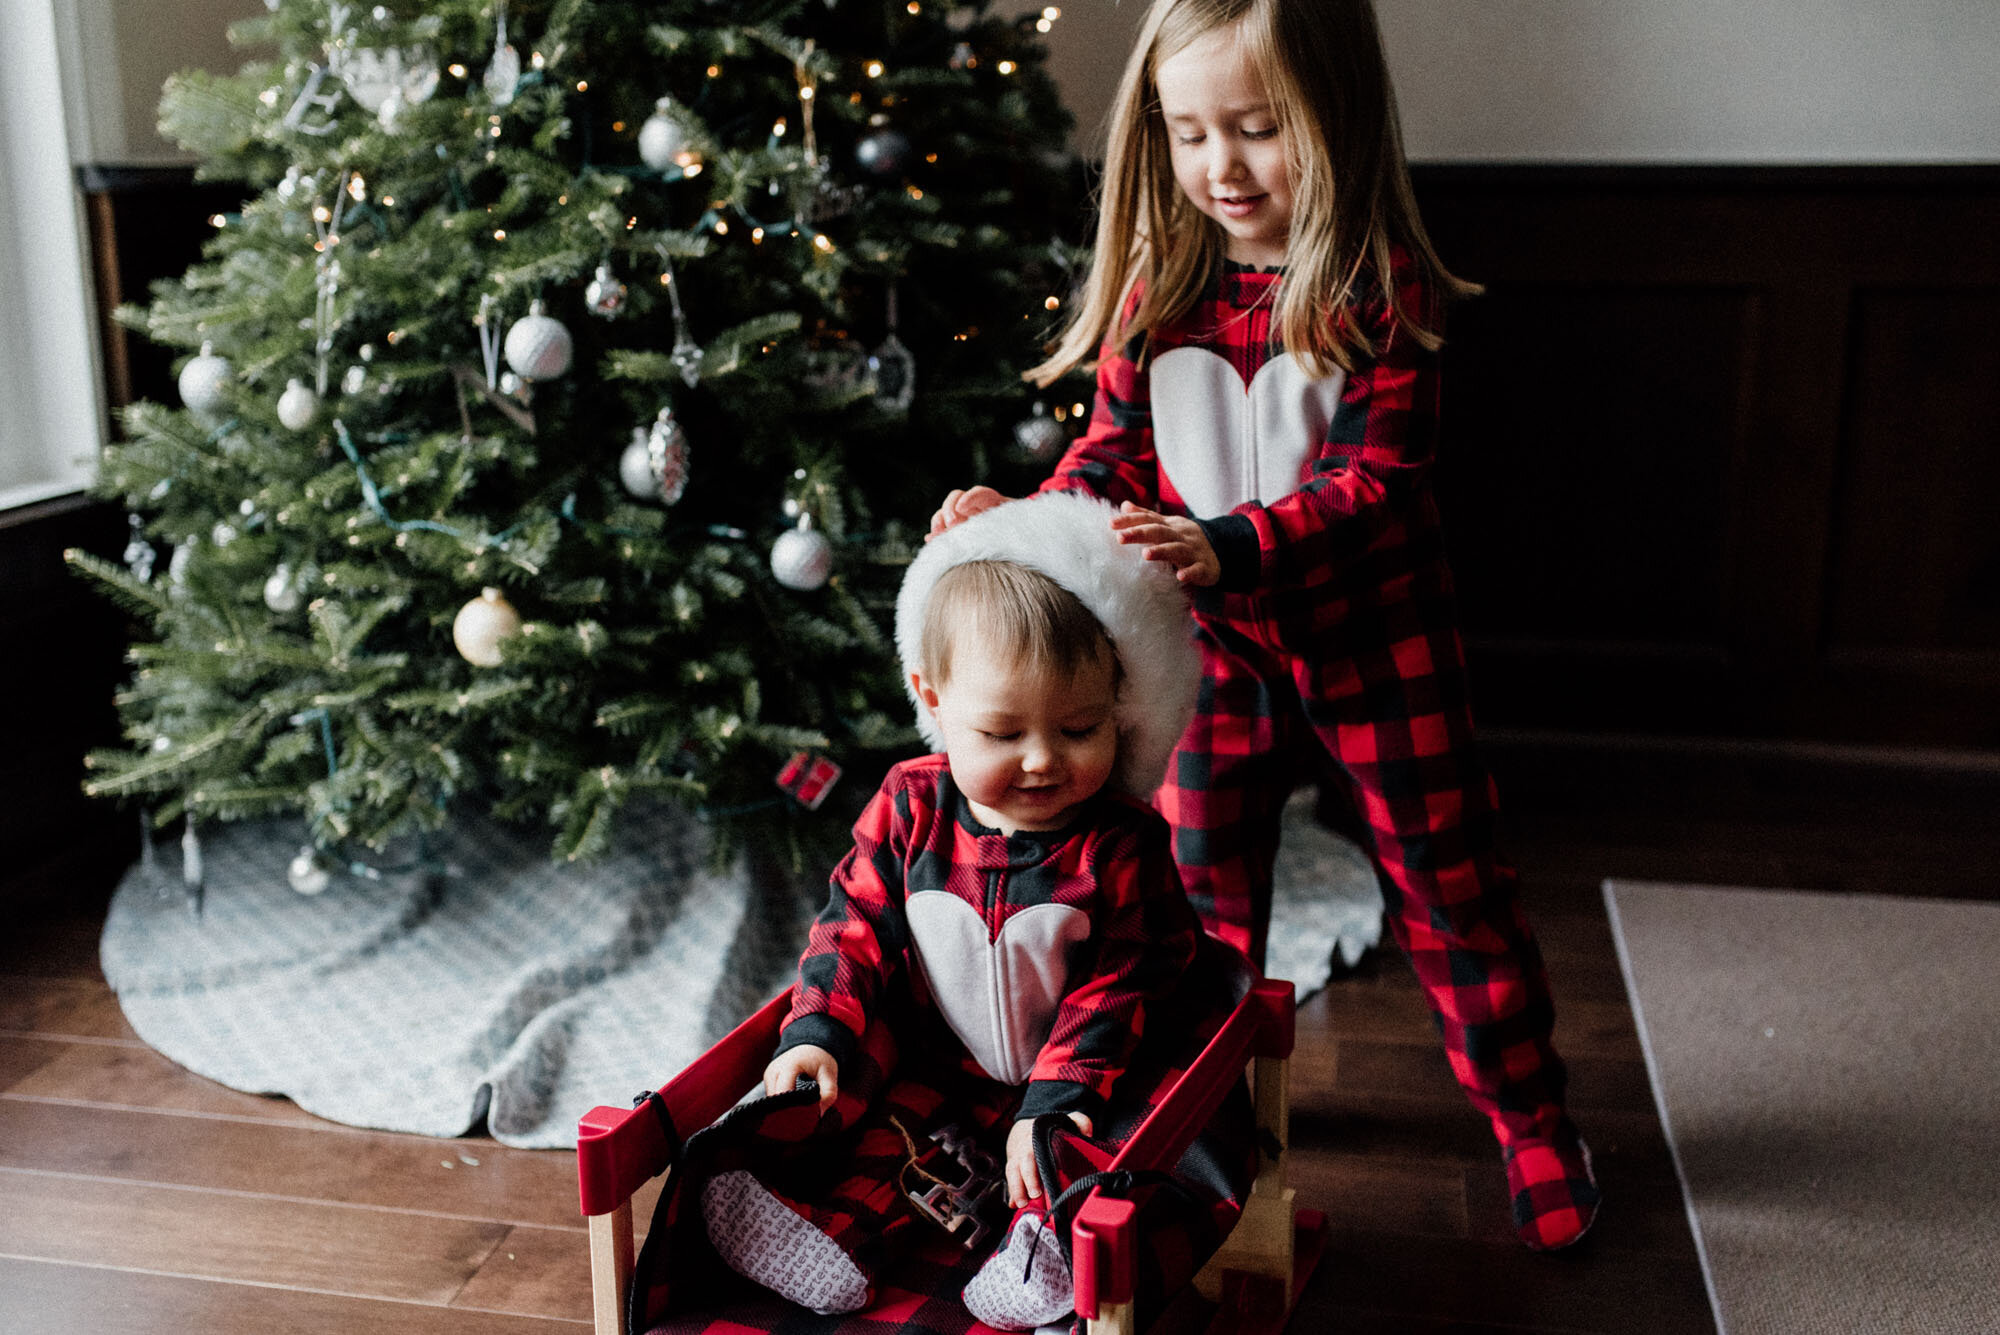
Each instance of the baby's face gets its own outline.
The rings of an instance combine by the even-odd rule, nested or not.
[[[916,682],[920,698],[931,709],[945,741],[953,776],[979,821],[1007,833],[1058,829],[1072,819],[1078,807],[1107,783],[1117,760],[1113,658],[1108,650],[1063,681],[1059,674],[1028,671],[992,651],[976,629],[953,647],[951,677],[934,689],[919,676]]]

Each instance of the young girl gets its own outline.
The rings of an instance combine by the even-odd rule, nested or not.
[[[1120,1082],[1166,1005],[1184,1022],[1199,1008],[1202,933],[1176,875],[1165,821],[1146,803],[1192,710],[1201,667],[1185,635],[1185,600],[1177,584],[1114,539],[1102,501],[1052,495],[956,529],[913,562],[899,599],[896,633],[924,737],[943,752],[895,765],[861,819],[801,958],[793,1002],[764,1081],[767,1095],[786,1095],[801,1078],[816,1083],[820,1108],[856,1133],[838,1172],[815,1164],[805,1185],[745,1167],[707,1182],[702,1205],[710,1241],[729,1266],[787,1298],[822,1312],[857,1310],[872,1301],[886,1241],[913,1222],[902,1201],[905,1157],[949,1114],[1004,1161],[1005,1203],[1021,1211],[963,1297],[977,1318],[1000,1329],[1029,1329],[1069,1313],[1070,1277],[1059,1244],[1035,1247],[1039,1216],[1059,1182],[1047,1182],[1035,1142],[1037,1118],[1064,1118],[1087,1135],[1125,1125],[1133,1096]],[[886,1091],[868,1043],[882,1025],[894,1028],[902,1061]]]
[[[1191,588],[1206,680],[1158,797],[1190,897],[1210,932],[1262,961],[1280,819],[1303,752],[1317,745],[1336,762],[1369,829],[1395,932],[1429,997],[1455,1074],[1500,1141],[1519,1235],[1538,1250],[1570,1245],[1591,1225],[1600,1199],[1585,1149],[1563,1109],[1565,1070],[1550,1043],[1553,1013],[1541,960],[1520,905],[1513,870],[1497,857],[1495,788],[1474,749],[1463,658],[1429,471],[1438,432],[1438,352],[1444,301],[1477,290],[1446,272],[1426,237],[1409,184],[1389,80],[1369,0],[1154,0],[1114,104],[1094,262],[1076,314],[1048,360],[1028,374],[1044,385],[1098,352],[1098,391],[1091,421],[1043,490],[1083,490],[1122,504],[1112,527]],[[1006,499],[989,487],[950,493],[932,523],[933,535]]]

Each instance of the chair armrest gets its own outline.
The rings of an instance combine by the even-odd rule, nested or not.
[[[643,1105],[635,1108],[600,1106],[582,1115],[578,1131],[578,1175],[582,1214],[592,1216],[611,1213],[669,1164],[678,1149],[678,1130],[671,1136],[657,1109]],[[673,1128],[700,1129],[715,1121],[758,1081],[776,1046],[778,1031],[790,1006],[791,992],[789,988],[759,1009],[658,1091]]]
[[[1129,1139],[1111,1164],[1112,1169],[1168,1169],[1177,1162],[1235,1085],[1250,1057],[1288,1057],[1294,1040],[1295,987],[1290,981],[1262,979],[1256,981],[1193,1063]],[[1072,1242],[1075,1312],[1089,1320],[1133,1302],[1138,1242],[1135,1210],[1131,1203],[1093,1191],[1079,1210],[1073,1225]]]

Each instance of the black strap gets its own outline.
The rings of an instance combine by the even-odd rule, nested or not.
[[[649,1089],[633,1097],[632,1104],[634,1109],[650,1104],[660,1124],[668,1149],[667,1161],[660,1171],[664,1171],[678,1165],[683,1144],[667,1103],[658,1091]]]

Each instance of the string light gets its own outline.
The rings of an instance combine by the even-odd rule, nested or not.
[[[712,79],[719,77],[722,71],[720,66],[712,63],[705,71],[707,77]]]
[[[447,67],[449,73],[456,78],[463,79],[467,77],[468,71],[466,66],[461,63],[453,63]]]
[[[367,192],[364,177],[357,171],[349,180],[347,191],[351,198],[357,202],[365,201]]]
[[[225,227],[227,220],[224,214],[218,213],[210,216],[209,221],[211,225],[219,229]]]
[[[493,239],[497,242],[507,240],[507,232],[503,229],[496,229],[493,233]]]
[[[722,219],[717,219],[714,228],[715,233],[720,236],[728,234],[730,229],[726,220]]]
[[[752,229],[751,238],[754,244],[761,244],[765,234],[764,229],[760,226]]]
[[[1010,75],[1015,72],[1018,67],[1015,61],[1009,60],[1002,60],[997,67],[999,72],[1003,75]]]
[[[1086,412],[1086,405],[1080,401],[1072,404],[1072,414],[1081,418]]]
[[[584,80],[579,80],[576,86],[576,90],[580,93],[588,92],[588,82]]]
[[[813,244],[821,253],[832,254],[835,248],[831,239],[824,232],[815,236]]]
[[[1060,301],[1058,297],[1051,295],[1044,302],[1045,310],[1054,311],[1058,309],[1060,305]]]
[[[884,65],[880,60],[867,62],[866,73],[868,77],[873,78],[880,77],[884,71]]]

